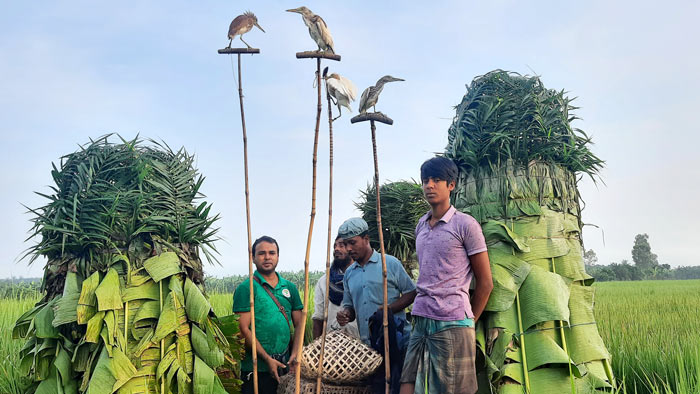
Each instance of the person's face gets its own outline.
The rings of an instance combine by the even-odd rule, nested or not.
[[[339,239],[335,240],[333,256],[335,260],[343,261],[348,259],[349,256],[345,246],[345,244],[343,240],[339,238]]]
[[[254,260],[254,263],[258,271],[262,274],[270,274],[274,272],[278,263],[278,253],[277,246],[273,243],[262,241],[256,245]]]
[[[455,187],[455,181],[448,182],[442,179],[430,177],[422,180],[422,187],[425,198],[429,204],[433,205],[441,203],[445,201],[449,201],[450,193]]]
[[[367,236],[358,236],[360,235],[350,238],[344,240],[344,244],[348,254],[354,261],[359,261],[361,257],[365,256],[369,247],[369,241]]]

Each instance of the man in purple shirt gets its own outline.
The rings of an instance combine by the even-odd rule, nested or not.
[[[484,309],[493,286],[486,244],[480,225],[473,217],[458,211],[450,203],[450,194],[456,185],[458,170],[452,161],[443,157],[434,157],[421,165],[421,178],[424,195],[432,209],[418,221],[415,232],[419,269],[417,292],[412,312],[413,327],[401,379],[401,394],[426,393],[438,393],[445,394],[460,393],[471,394],[477,391],[476,372],[474,362],[476,350],[474,325]],[[475,290],[470,300],[469,289],[472,276],[476,281]]]

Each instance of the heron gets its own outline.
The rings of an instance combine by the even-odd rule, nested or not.
[[[331,119],[334,121],[342,116],[341,105],[347,108],[349,112],[353,112],[349,102],[355,101],[357,94],[357,90],[354,84],[348,79],[336,73],[327,74],[328,68],[327,66],[324,70],[323,76],[327,86],[329,95],[334,99],[339,111],[338,117]]]
[[[360,99],[359,106],[359,113],[366,113],[371,106],[376,114],[376,107],[375,107],[379,97],[379,95],[382,91],[385,84],[389,82],[400,81],[404,81],[404,79],[394,77],[389,75],[386,75],[378,80],[376,84],[365,89],[362,94]]]
[[[250,31],[254,26],[259,28],[261,31],[265,32],[263,28],[258,24],[257,18],[251,11],[246,11],[245,13],[234,18],[230,25],[228,33],[228,38],[230,39],[229,44],[227,48],[231,48],[231,44],[233,39],[238,35],[240,39],[249,49],[251,46],[243,40],[242,35]]]
[[[332,37],[326,23],[320,16],[315,14],[305,6],[286,10],[287,12],[300,13],[304,22],[309,29],[309,33],[318,46],[320,51],[327,51],[334,54],[333,41]]]

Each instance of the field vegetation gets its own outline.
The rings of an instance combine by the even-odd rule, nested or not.
[[[595,284],[596,294],[595,313],[599,330],[612,356],[614,373],[619,382],[624,383],[621,393],[683,394],[700,393],[700,298],[700,280],[672,281],[608,282]],[[0,298],[0,393],[17,394],[23,393],[22,386],[28,383],[27,379],[19,374],[18,355],[24,343],[20,340],[12,340],[11,333],[16,318],[29,309],[40,299],[40,294],[23,291],[21,296]],[[224,316],[230,313],[232,306],[232,294],[227,292],[209,292],[210,301],[217,315]],[[313,305],[309,305],[309,317],[313,312]]]

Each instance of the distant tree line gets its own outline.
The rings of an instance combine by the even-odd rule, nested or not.
[[[622,281],[645,280],[686,279],[700,279],[700,266],[683,266],[675,268],[671,268],[669,264],[659,264],[657,255],[652,253],[648,234],[638,234],[635,238],[634,244],[631,252],[632,256],[633,264],[631,264],[625,259],[618,263],[612,263],[608,265],[602,265],[598,264],[598,258],[593,250],[586,250],[584,254],[584,261],[587,273],[592,276],[598,281]]]
[[[211,277],[205,277],[205,281],[206,291],[209,293],[233,293],[238,285],[248,278],[248,274],[244,275],[234,275],[221,278]],[[295,284],[300,291],[303,290],[304,282],[304,273],[303,269],[298,271],[278,271],[279,275]],[[309,285],[311,289],[319,279],[325,272],[318,271],[309,273]]]

